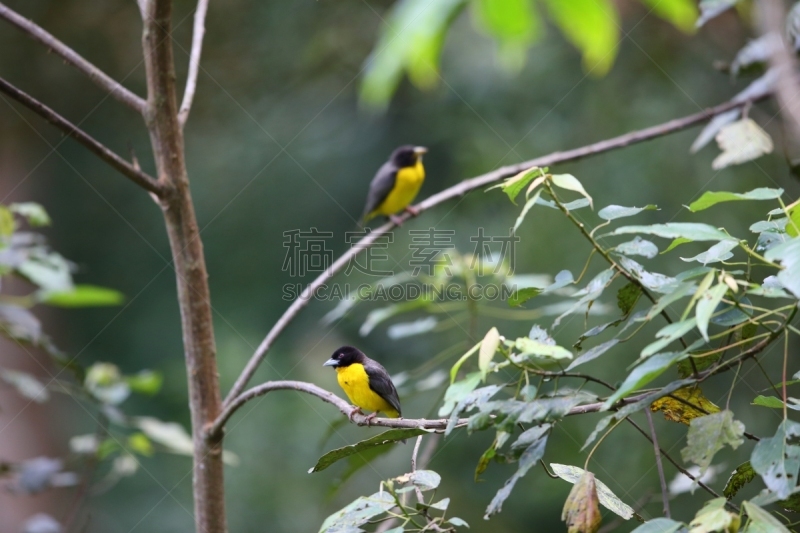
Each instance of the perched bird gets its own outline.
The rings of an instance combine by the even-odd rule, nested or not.
[[[422,186],[425,176],[425,172],[422,162],[422,156],[427,152],[427,148],[419,146],[405,145],[394,150],[388,161],[381,166],[371,183],[362,219],[366,222],[378,215],[385,215],[397,224],[401,221],[396,217],[397,213],[406,210],[415,216],[420,213],[410,206]]]
[[[369,358],[362,352],[356,348],[349,346],[345,346],[336,350],[322,366],[331,366],[336,369],[338,382],[350,400],[355,406],[350,415],[351,420],[356,413],[362,413],[361,408],[374,412],[366,420],[374,419],[378,412],[383,412],[388,418],[397,418],[401,416],[401,407],[396,389],[384,367],[377,362]]]

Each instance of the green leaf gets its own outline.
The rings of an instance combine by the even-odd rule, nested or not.
[[[141,432],[132,433],[128,438],[128,448],[135,452],[148,457],[154,455],[154,450],[149,438]]]
[[[752,502],[744,501],[743,506],[744,510],[747,514],[750,520],[746,528],[742,533],[789,533],[789,529],[771,514]]]
[[[728,512],[725,508],[725,498],[717,498],[707,502],[702,509],[698,511],[695,517],[690,523],[691,533],[709,533],[721,531],[736,531],[738,528],[738,516]]]
[[[397,323],[390,325],[387,329],[387,335],[390,339],[395,340],[402,339],[426,333],[435,329],[438,324],[438,320],[432,316],[428,316],[411,322]]]
[[[517,196],[530,182],[537,178],[537,183],[544,182],[543,171],[540,167],[532,167],[522,171],[515,175],[505,180],[500,184],[490,187],[488,190],[499,188],[507,195],[513,204]]]
[[[649,6],[656,15],[665,20],[666,20],[685,33],[691,34],[696,31],[696,22],[698,18],[698,10],[694,0],[641,0],[645,5]]]
[[[124,377],[124,379],[132,391],[140,394],[151,395],[155,395],[161,388],[163,381],[163,375],[159,372],[148,370],[143,370],[134,375]]]
[[[445,437],[449,435],[455,427],[458,421],[458,417],[463,413],[474,408],[480,408],[485,404],[498,392],[503,388],[498,385],[490,385],[470,392],[460,399],[450,413],[447,426],[445,430]],[[487,421],[471,416],[468,428],[470,432],[480,428],[484,429],[490,425]]]
[[[567,367],[567,371],[595,359],[603,354],[620,342],[619,339],[615,338],[593,347],[576,359]]]
[[[451,385],[455,382],[458,372],[465,361],[471,356],[478,351],[481,345],[481,342],[478,342],[468,351],[455,363],[451,369],[450,374],[450,381]]]
[[[542,292],[542,289],[534,287],[527,287],[514,291],[508,300],[508,305],[511,307],[519,307],[528,300],[536,296]]]
[[[778,427],[775,436],[761,439],[754,447],[750,461],[753,468],[762,478],[766,486],[781,499],[787,498],[796,487],[798,471],[800,471],[800,447],[788,441],[796,442],[800,434],[800,424],[789,420],[784,420]]]
[[[692,419],[687,436],[687,445],[681,452],[684,461],[696,463],[700,468],[700,476],[702,476],[710,465],[714,455],[727,444],[734,450],[743,443],[742,437],[745,427],[741,422],[734,420],[732,411],[724,410],[716,413]]]
[[[595,481],[599,503],[622,518],[628,520],[634,516],[635,512],[631,507],[626,504],[617,496],[603,483],[597,479]],[[554,474],[560,478],[570,483],[576,483],[586,471],[578,467],[554,463],[550,463],[550,467]]]
[[[678,280],[674,278],[658,273],[652,273],[644,269],[642,265],[636,261],[625,256],[620,256],[619,264],[634,277],[638,280],[647,288],[654,291],[662,293],[671,292],[678,284]]]
[[[16,223],[13,216],[11,212],[6,206],[0,205],[0,237],[6,238],[11,236],[14,232],[16,228]]]
[[[17,267],[17,271],[31,282],[46,291],[69,291],[73,289],[71,270],[70,264],[60,255],[56,253],[37,253],[29,255],[22,264]]]
[[[20,395],[38,403],[44,403],[49,399],[50,395],[45,385],[32,375],[24,372],[4,369],[0,368],[0,378],[8,384],[14,387]]]
[[[391,305],[370,311],[365,321],[359,329],[359,333],[362,337],[370,334],[375,327],[392,317],[407,312],[428,307],[431,301],[424,297],[419,298]]]
[[[632,531],[632,533],[676,533],[684,524],[667,518],[655,518],[644,523]]]
[[[486,510],[484,518],[487,519],[493,515],[501,511],[503,503],[510,495],[517,481],[527,473],[543,457],[549,432],[542,432],[539,438],[532,442],[524,451],[520,456],[517,470],[505,483],[501,489],[496,493]]]
[[[607,399],[603,406],[603,410],[607,410],[613,406],[617,401],[625,397],[634,391],[641,388],[655,379],[676,362],[687,356],[680,352],[673,352],[671,353],[661,353],[649,358],[632,370],[623,383],[614,394]]]
[[[783,409],[784,404],[782,400],[776,397],[772,396],[768,396],[758,395],[753,401],[751,405],[755,405],[779,409]]]
[[[512,229],[512,233],[515,233],[522,223],[530,210],[537,202],[540,198],[543,189],[538,189],[534,194],[525,204],[519,216],[518,216]]]
[[[592,204],[592,198],[586,191],[578,179],[570,174],[558,174],[549,176],[552,184],[558,187],[580,193],[582,195],[590,202],[590,207]],[[582,2],[585,0],[563,0],[564,3],[575,2]]]
[[[653,204],[649,204],[643,207],[626,207],[612,204],[603,208],[597,213],[599,217],[605,220],[610,221],[620,218],[633,216],[647,210],[658,210],[657,206]]]
[[[541,364],[558,360],[567,359],[572,359],[573,355],[569,350],[560,346],[543,342],[525,337],[521,337],[516,339],[514,346],[520,352],[512,357],[515,362],[519,363],[527,361],[533,361]]]
[[[24,217],[32,227],[39,227],[51,225],[51,220],[47,212],[40,204],[33,202],[25,202],[23,203],[14,203],[9,206],[10,211]]]
[[[686,378],[692,376],[694,372],[692,365],[692,361],[694,361],[694,365],[700,373],[705,370],[721,359],[721,354],[716,354],[714,355],[699,357],[690,357],[678,363],[678,373],[681,378]]]
[[[389,510],[396,505],[393,496],[387,491],[383,490],[368,497],[360,497],[347,506],[327,517],[320,528],[319,533],[353,533],[361,531],[359,527],[375,517]]]
[[[620,20],[615,4],[609,0],[545,0],[550,16],[568,40],[582,52],[584,70],[593,75],[602,76],[606,74],[612,65],[618,51]]]
[[[798,229],[800,229],[800,204],[797,204],[792,207],[789,207],[787,211],[789,220],[786,227],[786,231],[789,236],[794,237],[798,237]]]
[[[500,336],[496,327],[492,327],[486,334],[482,341],[480,349],[478,362],[482,380],[485,380],[487,374],[492,360],[500,344]]]
[[[705,192],[700,198],[689,205],[688,209],[693,212],[697,212],[708,208],[719,203],[725,202],[747,200],[773,200],[781,197],[783,193],[783,189],[758,188],[745,193],[737,193],[721,191],[714,192],[710,191]]]
[[[676,247],[682,244],[694,242],[690,239],[682,237],[674,238],[670,245],[660,254],[664,254],[670,251]]]
[[[617,294],[617,304],[623,315],[628,315],[635,305],[642,293],[641,288],[636,284],[630,282],[620,289]]]
[[[730,259],[734,254],[730,251],[738,246],[738,242],[728,241],[723,241],[714,245],[707,250],[693,257],[687,258],[681,257],[681,260],[686,262],[697,261],[705,265]]]
[[[460,518],[456,517],[452,517],[447,520],[447,522],[455,526],[460,527],[465,527],[469,528],[469,526],[467,522]]]
[[[578,301],[556,318],[553,324],[554,327],[558,326],[564,317],[579,310],[584,305],[599,298],[612,279],[615,273],[614,269],[609,268],[599,273],[582,289],[571,296],[580,297]]]
[[[152,417],[137,417],[133,419],[133,425],[138,428],[152,441],[165,447],[169,452],[181,455],[192,456],[194,448],[191,436],[189,434],[181,424],[174,422],[165,422]],[[223,453],[223,461],[228,464],[234,466],[239,463],[238,457],[233,453],[226,450]]]
[[[700,0],[699,9],[700,7],[701,14],[696,24],[698,28],[702,26],[708,21],[734,6],[739,0]]]
[[[130,387],[122,380],[122,376],[117,366],[113,364],[99,362],[92,365],[87,372],[84,381],[84,385],[91,395],[103,403],[113,405],[118,405],[127,399],[130,394]]]
[[[620,244],[615,247],[616,252],[627,256],[634,255],[642,256],[648,258],[652,258],[658,255],[658,249],[656,245],[650,241],[642,239],[643,238],[637,236],[632,241],[628,241]]]
[[[383,30],[365,65],[360,94],[361,102],[377,109],[385,109],[401,80],[404,71],[408,72],[411,82],[418,87],[425,89],[435,86],[439,80],[439,59],[448,27],[465,4],[464,0],[443,0],[432,3],[427,0],[398,0],[384,19]]]
[[[441,481],[441,476],[436,472],[429,470],[417,470],[410,475],[410,480],[414,486],[423,491],[435,490],[439,485]]]
[[[709,225],[700,223],[668,223],[664,224],[656,224],[644,226],[625,226],[618,228],[609,235],[633,234],[642,233],[655,235],[660,237],[673,239],[682,238],[692,241],[736,241],[735,238],[720,230]]]
[[[796,237],[784,243],[770,249],[763,255],[767,260],[774,261],[779,261],[783,268],[777,275],[777,279],[784,288],[800,299],[800,237]]]
[[[728,500],[732,499],[744,486],[755,478],[756,473],[752,467],[750,461],[741,464],[734,470],[726,483],[723,494]]]
[[[478,371],[467,375],[464,380],[452,383],[448,388],[445,393],[443,404],[438,413],[439,417],[445,417],[450,415],[457,403],[469,394],[477,387],[481,380],[481,375]]]
[[[728,289],[727,285],[721,283],[704,292],[698,299],[696,306],[696,316],[697,328],[705,340],[709,343],[708,329],[708,325],[711,318]]]
[[[517,71],[524,65],[526,53],[529,45],[540,37],[543,28],[532,2],[525,0],[505,0],[500,2],[493,0],[473,0],[471,4],[473,17],[478,27],[498,42],[498,56],[502,64],[509,70]]]
[[[736,122],[724,126],[716,136],[717,143],[722,151],[712,162],[712,169],[719,170],[729,166],[744,163],[758,158],[773,151],[774,147],[771,137],[756,122],[749,118],[744,118]]]
[[[39,298],[41,302],[52,306],[72,308],[83,307],[112,306],[121,305],[124,300],[124,295],[116,290],[92,285],[76,285],[71,290],[61,291],[45,291],[40,294]]]
[[[479,478],[481,474],[485,471],[491,461],[496,455],[496,440],[491,445],[482,455],[476,467],[474,475],[474,480],[476,483],[480,481]]]
[[[655,354],[673,342],[677,341],[684,335],[696,327],[698,320],[694,317],[683,321],[670,324],[664,327],[655,334],[658,340],[646,346],[640,354],[642,358],[650,357],[651,355]]]

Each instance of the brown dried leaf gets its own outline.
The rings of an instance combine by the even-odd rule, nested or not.
[[[586,470],[574,485],[565,503],[562,513],[562,520],[566,522],[568,533],[596,533],[599,528],[602,519],[600,511],[594,475]]]

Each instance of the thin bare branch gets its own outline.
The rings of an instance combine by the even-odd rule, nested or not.
[[[417,211],[422,212],[432,208],[446,201],[463,196],[473,190],[481,188],[530,168],[547,166],[581,159],[674,133],[704,122],[721,113],[767,97],[771,94],[765,92],[752,100],[744,101],[730,101],[694,114],[578,148],[562,152],[556,152],[524,162],[503,167],[488,173],[463,181],[428,198],[416,206]],[[316,291],[349,263],[351,259],[374,244],[379,238],[393,229],[396,224],[389,222],[372,231],[333,263],[330,267],[310,283],[273,326],[255,351],[225,399],[224,405],[228,406],[245,388],[272,345],[282,332],[308,303]],[[409,213],[399,216],[400,223],[410,217]]]
[[[249,389],[237,397],[235,401],[228,405],[214,422],[206,428],[206,434],[211,438],[220,435],[225,424],[235,411],[247,402],[255,398],[277,390],[293,390],[310,394],[335,407],[344,415],[349,417],[353,410],[353,406],[338,396],[316,385],[306,382],[285,380],[287,381],[270,381]],[[443,430],[447,427],[448,419],[426,419],[376,418],[368,420],[366,415],[356,413],[351,420],[359,426],[378,426],[383,427]],[[458,426],[465,425],[468,419],[458,419]]]
[[[661,459],[661,449],[659,445],[651,412],[649,408],[644,409],[649,426],[652,444],[653,444],[661,488],[664,517],[671,518],[671,514],[669,504],[669,493]]]
[[[85,74],[99,87],[116,99],[141,114],[145,113],[146,105],[145,100],[131,92],[51,34],[33,22],[0,3],[0,18],[6,20],[63,58],[66,62]]]
[[[187,81],[183,98],[178,115],[181,126],[185,125],[190,111],[195,93],[205,31],[205,19],[208,8],[209,0],[198,0],[197,7],[195,12],[192,43]]]
[[[132,181],[147,190],[157,195],[162,194],[162,187],[154,178],[148,175],[132,164],[125,160],[72,123],[44,104],[14,86],[0,77],[0,91],[36,113],[58,128],[68,136],[73,138]]]

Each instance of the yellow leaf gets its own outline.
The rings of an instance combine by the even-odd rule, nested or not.
[[[720,408],[704,396],[702,391],[699,386],[689,386],[677,390],[670,396],[666,396],[651,403],[651,411],[663,411],[665,418],[671,421],[682,423],[689,425],[692,419],[719,412]]]

